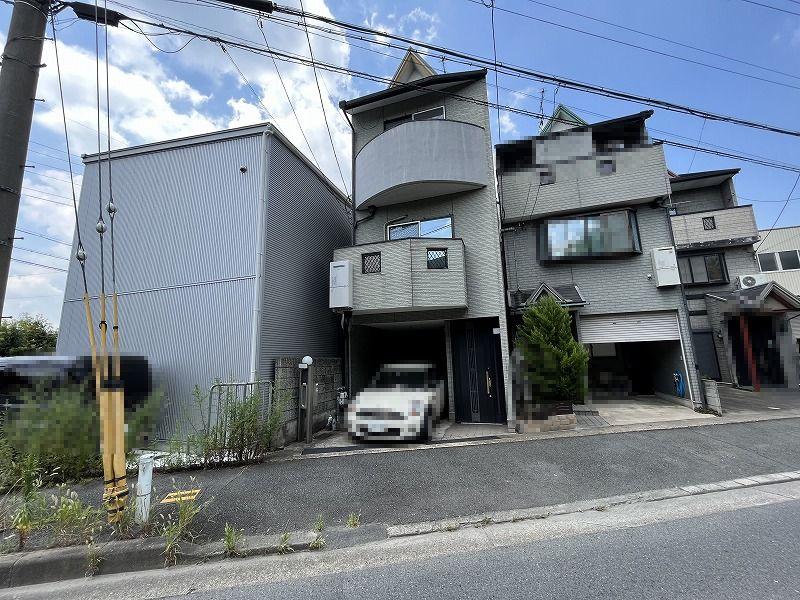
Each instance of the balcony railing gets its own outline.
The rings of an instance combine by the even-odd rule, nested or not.
[[[687,213],[671,216],[672,227],[676,248],[681,249],[748,245],[758,241],[759,235],[751,205],[738,206],[714,210]]]
[[[655,198],[666,196],[669,192],[667,172],[662,145],[645,145],[639,147],[620,150],[605,154],[555,162],[551,164],[505,172],[499,178],[505,223],[517,222],[562,213],[567,213],[648,202]]]
[[[353,313],[381,313],[436,309],[458,309],[467,307],[464,243],[459,239],[412,238],[343,248],[334,251],[334,261],[350,260],[353,268]]]
[[[373,206],[382,206],[474,189],[486,186],[489,170],[485,132],[481,126],[450,120],[424,120],[405,123],[384,132],[369,142],[356,156],[355,177],[356,209]]]

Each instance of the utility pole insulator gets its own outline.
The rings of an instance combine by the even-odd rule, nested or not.
[[[217,0],[221,3],[227,4],[258,11],[264,13],[272,13],[275,7],[275,3],[269,0]]]

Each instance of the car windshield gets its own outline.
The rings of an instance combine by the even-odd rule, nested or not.
[[[383,370],[377,374],[375,381],[374,387],[381,388],[398,388],[421,389],[427,386],[429,379],[426,371],[405,371]]]

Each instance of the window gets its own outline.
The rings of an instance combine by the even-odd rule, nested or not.
[[[452,217],[447,217],[417,221],[387,226],[387,240],[396,240],[410,238],[453,238],[452,225]]]
[[[759,252],[758,256],[761,272],[800,269],[800,251],[796,250],[760,253]]]
[[[609,175],[615,173],[615,163],[614,159],[601,159],[597,161],[597,171],[599,175]]]
[[[723,254],[709,254],[707,255],[694,255],[686,257],[680,257],[678,260],[679,269],[681,280],[684,284],[706,284],[725,283],[728,281]]]
[[[712,230],[716,229],[715,216],[710,216],[708,217],[703,217],[702,220],[703,230]]]
[[[372,253],[366,253],[362,254],[362,274],[381,273],[381,252],[374,252]]]
[[[775,271],[779,270],[777,261],[775,253],[759,253],[758,256],[761,272]]]
[[[791,250],[789,251],[782,251],[778,252],[782,270],[796,269],[800,268],[800,258],[798,258],[798,250]]]
[[[641,251],[635,215],[632,211],[626,210],[564,219],[551,219],[543,222],[540,229],[540,257],[544,260],[566,260],[582,258],[603,257],[637,253]]]
[[[553,167],[548,167],[539,169],[539,185],[548,185],[556,183],[556,178],[555,171]]]
[[[443,106],[434,108],[425,110],[415,113],[384,121],[384,131],[387,131],[401,124],[415,120],[424,120],[445,119],[445,111]]]
[[[448,269],[447,252],[447,248],[427,248],[427,269]]]

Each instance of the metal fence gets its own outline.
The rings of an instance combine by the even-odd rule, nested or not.
[[[216,424],[218,430],[227,431],[230,425],[227,421],[230,417],[233,408],[250,400],[256,395],[260,400],[259,419],[267,419],[272,404],[274,383],[271,379],[252,382],[242,382],[216,383],[210,388],[208,396],[208,413],[206,427],[206,432],[210,433]]]

